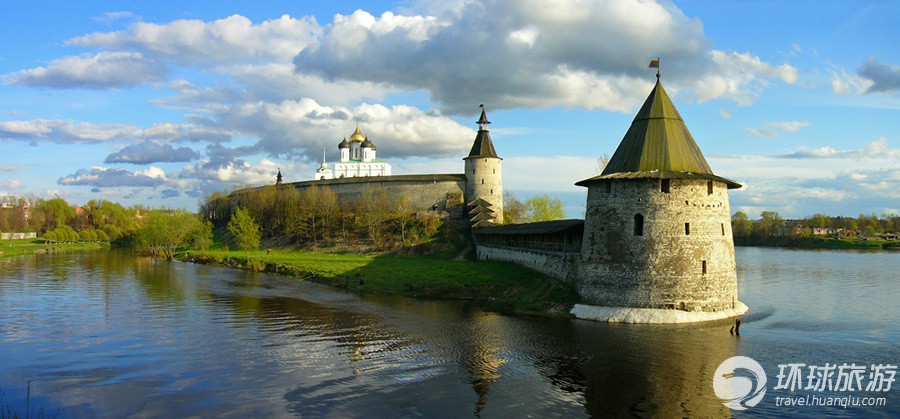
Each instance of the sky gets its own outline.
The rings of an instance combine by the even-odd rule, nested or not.
[[[495,148],[503,160],[504,189],[523,199],[543,193],[563,200],[568,217],[583,217],[586,190],[573,183],[598,174],[598,158],[612,155],[656,80],[648,61],[660,58],[661,80],[715,173],[744,185],[730,192],[731,208],[757,218],[762,210],[775,210],[788,219],[820,213],[849,216],[900,213],[900,26],[900,2],[824,1],[469,0],[337,1],[177,1],[9,1],[0,6],[0,195],[59,196],[76,205],[93,199],[196,210],[199,200],[213,192],[272,183],[279,168],[288,182],[310,180],[324,153],[331,164],[339,158],[337,144],[359,124],[397,174],[462,172],[463,160],[475,137],[480,104],[485,104]]]

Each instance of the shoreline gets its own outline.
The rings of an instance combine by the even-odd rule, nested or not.
[[[472,301],[483,305],[485,309],[502,313],[511,313],[570,317],[569,312],[580,300],[574,288],[563,282],[511,262],[454,260],[432,255],[410,256],[395,254],[363,254],[276,250],[269,253],[259,250],[250,252],[249,264],[243,251],[214,250],[205,252],[177,252],[175,260],[264,273],[314,282],[351,292],[375,295],[396,295],[412,298]]]
[[[883,240],[879,239],[863,240],[852,238],[810,237],[805,238],[799,237],[776,237],[764,239],[749,237],[734,238],[735,246],[748,247],[775,247],[803,249],[846,250],[867,250],[871,251],[892,250],[900,250],[900,241],[896,240]]]

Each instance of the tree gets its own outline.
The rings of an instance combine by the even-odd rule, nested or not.
[[[505,191],[503,195],[504,204],[503,205],[503,224],[519,223],[523,222],[525,215],[525,204],[517,199],[511,191]]]
[[[74,207],[70,206],[66,201],[61,198],[55,198],[50,200],[44,201],[40,204],[40,209],[46,213],[48,219],[53,221],[53,228],[65,225],[67,221],[75,217],[75,211]]]
[[[545,194],[527,199],[524,204],[526,217],[526,222],[536,222],[557,220],[565,218],[565,213],[562,201],[558,198],[551,198]]]
[[[144,226],[136,231],[135,238],[135,244],[139,247],[149,248],[156,256],[163,256],[167,259],[173,259],[175,251],[192,240],[201,228],[201,221],[197,216],[184,210],[161,209],[148,212],[144,222]]]
[[[596,172],[598,175],[602,173],[609,162],[611,158],[608,154],[603,155],[597,159],[597,170]]]
[[[369,185],[364,188],[360,205],[361,216],[367,230],[369,237],[376,246],[382,245],[382,234],[384,229],[384,225],[388,218],[391,208],[391,204],[385,188],[372,185]]]
[[[783,225],[783,220],[778,212],[774,211],[763,211],[755,232],[762,237],[773,237],[777,235],[779,228]]]
[[[237,207],[235,211],[227,225],[227,228],[234,238],[238,247],[246,251],[246,256],[249,263],[249,250],[254,249],[258,249],[260,244],[261,235],[259,226],[250,214],[249,211],[242,207]]]
[[[732,216],[732,229],[734,237],[746,237],[751,234],[753,225],[746,213],[739,211]]]
[[[213,240],[213,223],[206,219],[200,219],[192,243],[192,247],[201,250],[201,252],[205,252],[212,244]]]

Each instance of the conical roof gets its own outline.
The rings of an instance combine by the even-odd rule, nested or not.
[[[635,117],[630,127],[601,175],[576,183],[583,186],[590,181],[613,178],[702,178],[726,182],[729,188],[741,187],[735,182],[716,176],[711,169],[693,138],[679,113],[663,88],[658,78],[657,83]]]
[[[347,148],[348,149],[350,148],[349,144],[346,139],[345,137],[339,144],[338,147],[339,149],[343,149]]]
[[[489,132],[486,127],[486,125],[491,123],[488,121],[484,110],[482,109],[481,116],[477,122],[479,125],[479,130],[469,154],[466,158],[484,158],[488,157],[493,158],[499,158],[494,148]]]

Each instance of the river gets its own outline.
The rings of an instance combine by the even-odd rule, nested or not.
[[[0,259],[0,405],[6,411],[64,417],[175,417],[198,416],[255,417],[420,417],[751,416],[840,417],[850,415],[897,417],[900,413],[898,389],[874,391],[829,389],[778,388],[780,366],[795,363],[818,367],[846,363],[865,367],[861,383],[864,387],[876,366],[900,364],[898,252],[815,251],[749,247],[736,249],[740,299],[751,308],[736,338],[723,323],[680,326],[623,325],[554,318],[498,315],[469,303],[352,295],[318,284],[203,265],[152,260],[118,252],[42,255]],[[713,392],[713,376],[722,360],[738,355],[754,358],[764,368],[768,381],[762,402],[744,411],[730,411]],[[885,398],[884,406],[786,406],[778,398],[810,398],[822,400],[855,397]]]

